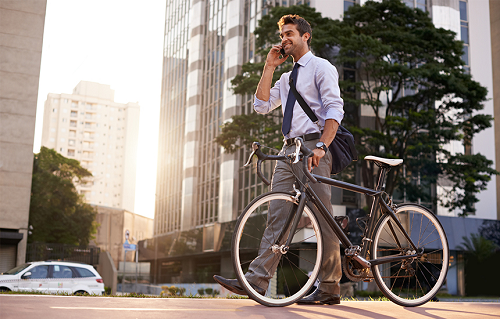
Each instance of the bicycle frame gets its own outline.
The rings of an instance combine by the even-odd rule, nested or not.
[[[407,240],[415,252],[414,254],[391,257],[380,258],[368,261],[370,266],[413,258],[421,256],[422,252],[417,252],[417,248],[397,217],[393,209],[382,199],[383,191],[383,184],[388,168],[381,167],[376,190],[367,188],[341,181],[317,175],[311,174],[317,181],[339,188],[371,196],[375,198],[374,199],[369,216],[369,222],[365,229],[360,256],[365,260],[368,252],[369,245],[364,245],[367,241],[371,242],[376,223],[379,219],[381,213],[389,215],[391,219]],[[335,221],[327,209],[307,182],[304,186],[304,190],[307,195],[317,207],[344,247],[349,248],[355,247],[340,227]],[[298,208],[296,213],[298,216],[300,211]],[[289,235],[293,234],[293,227]],[[395,238],[398,238],[392,229]],[[289,238],[287,243],[291,242],[291,238]]]
[[[305,205],[308,198],[310,202],[314,203],[342,244],[353,258],[366,268],[377,265],[392,262],[419,257],[423,254],[423,251],[419,252],[416,246],[397,217],[394,210],[383,200],[382,196],[384,193],[384,182],[390,166],[379,165],[380,169],[376,190],[314,174],[308,172],[306,166],[307,158],[311,155],[311,151],[304,148],[299,142],[297,145],[305,155],[303,160],[304,172],[308,179],[306,183],[299,183],[300,187],[297,193],[297,199],[300,197],[299,203],[297,209],[289,215],[288,219],[285,224],[284,231],[288,230],[290,224],[293,220],[286,242],[285,247],[289,247],[303,211]],[[374,197],[369,216],[369,221],[365,228],[361,247],[352,244],[352,243],[334,219],[318,196],[309,185],[310,181],[324,183],[339,188]],[[388,257],[384,257],[367,261],[366,257],[369,250],[369,245],[365,245],[366,241],[371,242],[377,221],[379,220],[381,212],[388,215],[404,236],[413,249],[413,253],[398,256]],[[271,183],[264,177],[260,169],[261,162],[266,159],[281,160],[287,159],[285,156],[264,155],[260,150],[260,144],[254,143],[253,147],[254,151],[250,156],[249,161],[244,165],[249,165],[251,158],[255,154],[259,157],[259,161],[257,165],[257,173],[262,180],[268,185]],[[389,222],[389,226],[400,249],[402,248],[392,226]],[[286,233],[281,233],[276,243],[277,245]],[[294,163],[298,162],[298,155],[296,154]],[[305,192],[305,196],[301,195]]]

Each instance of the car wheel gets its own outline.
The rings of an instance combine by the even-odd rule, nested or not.
[[[11,290],[5,287],[0,287],[0,292],[7,292],[11,291]]]
[[[74,295],[79,296],[86,296],[90,295],[85,291],[83,291],[79,290],[81,291],[76,291],[74,294]]]

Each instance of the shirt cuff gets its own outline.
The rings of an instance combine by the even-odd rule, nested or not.
[[[270,108],[270,101],[264,101],[257,98],[255,94],[254,97],[254,109],[259,113],[268,113]]]
[[[325,120],[329,119],[333,119],[338,122],[339,126],[344,116],[344,112],[337,109],[331,108],[330,107],[327,111],[326,115]]]

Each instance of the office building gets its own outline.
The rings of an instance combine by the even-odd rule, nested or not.
[[[92,82],[81,81],[74,89],[72,94],[49,94],[45,103],[42,139],[42,146],[53,149],[66,157],[78,160],[84,168],[88,169],[93,174],[93,181],[86,184],[77,185],[77,191],[85,196],[86,202],[97,205],[123,209],[133,212],[135,200],[136,166],[140,109],[138,104],[130,102],[126,104],[114,102],[114,91],[109,86]]]
[[[33,163],[33,150],[36,110],[46,8],[46,0],[33,1],[20,0],[16,1],[0,1],[0,273],[8,270],[25,262],[26,248],[29,232],[29,211]]]
[[[365,0],[278,0],[274,1],[256,0],[167,0],[166,14],[160,131],[154,237],[140,243],[142,261],[151,260],[154,279],[156,283],[203,279],[202,273],[212,272],[231,277],[232,269],[228,248],[232,224],[244,207],[255,197],[269,189],[256,176],[254,167],[244,168],[243,164],[249,154],[249,147],[232,154],[225,153],[213,139],[220,133],[220,126],[233,116],[253,112],[253,95],[242,96],[233,93],[230,82],[241,70],[242,65],[248,61],[255,62],[255,37],[253,33],[260,18],[265,15],[270,6],[304,4],[314,7],[324,16],[342,20],[344,10],[355,4],[364,4]],[[464,40],[464,60],[474,79],[489,89],[489,98],[493,97],[490,15],[489,3],[485,0],[474,1],[474,5],[458,0],[404,0],[408,6],[427,10],[436,26],[456,31],[458,39]],[[486,190],[478,195],[476,219],[497,219],[496,179],[494,175]],[[473,141],[472,152],[481,153],[491,160],[495,160],[494,138],[496,127],[492,127],[476,135]],[[332,196],[333,212],[338,215],[343,215],[356,208],[356,202],[347,192],[339,191]],[[493,115],[493,100],[485,102],[483,113]],[[456,217],[456,212],[450,213],[438,207],[437,213]],[[463,144],[446,146],[463,152]],[[271,175],[271,162],[265,168],[265,175]],[[362,112],[360,116],[371,116]]]

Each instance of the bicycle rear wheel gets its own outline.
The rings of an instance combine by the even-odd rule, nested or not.
[[[232,239],[232,257],[235,273],[240,283],[251,298],[265,306],[287,306],[301,299],[314,285],[319,272],[322,258],[322,240],[319,225],[314,215],[309,207],[305,206],[291,244],[288,251],[278,249],[286,242],[289,231],[289,227],[283,231],[283,226],[277,226],[285,219],[291,220],[289,216],[295,212],[298,204],[292,194],[280,192],[270,192],[255,198],[245,209],[238,219]],[[253,284],[266,289],[265,295],[258,294],[245,275],[249,269],[255,274],[252,278]],[[285,207],[286,216],[276,216],[273,212],[275,207]]]
[[[440,289],[446,278],[449,262],[449,251],[447,239],[443,228],[439,221],[432,212],[422,206],[413,204],[403,204],[397,208],[396,215],[417,248],[417,253],[424,252],[420,257],[373,266],[372,270],[376,283],[384,295],[396,304],[403,306],[419,306],[431,300]],[[389,216],[385,215],[380,220],[375,231],[372,250],[373,259],[384,257],[414,254],[413,250],[401,231]]]

